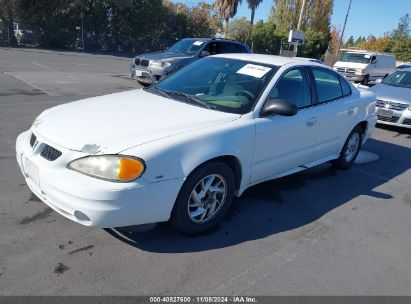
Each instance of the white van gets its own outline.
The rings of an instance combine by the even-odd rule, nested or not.
[[[348,79],[352,81],[356,81],[361,82],[361,84],[367,85],[368,81],[384,78],[395,71],[396,67],[396,59],[393,54],[364,51],[347,51],[341,58],[341,59],[334,64],[333,68]]]

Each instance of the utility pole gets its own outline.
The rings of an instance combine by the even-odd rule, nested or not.
[[[300,12],[297,28],[297,31],[300,31],[302,20],[305,9],[306,4],[306,0],[303,0],[302,5]]]
[[[83,18],[83,14],[81,10],[81,27],[82,43],[82,51],[84,52],[85,47],[84,46],[84,31]]]
[[[302,3],[301,9],[300,11],[298,23],[297,27],[297,31],[300,31],[302,20],[304,13],[306,4],[306,0],[303,0]],[[298,48],[298,44],[294,44],[294,52],[296,52],[297,54]]]
[[[343,38],[346,25],[350,9],[352,1],[353,0],[350,0],[348,8],[346,15],[345,20],[342,31],[340,38],[339,44],[338,46],[337,55],[339,54]]]

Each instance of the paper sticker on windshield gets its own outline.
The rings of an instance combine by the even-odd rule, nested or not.
[[[371,56],[367,54],[363,56],[366,58],[369,59]]]
[[[251,64],[247,64],[239,70],[238,69],[237,73],[246,75],[258,78],[260,78],[262,77],[271,70],[271,68],[263,66]]]
[[[203,41],[196,41],[192,44],[198,46],[203,44],[205,42]]]

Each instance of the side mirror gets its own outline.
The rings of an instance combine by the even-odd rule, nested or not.
[[[203,50],[202,52],[201,50],[200,57],[205,57],[210,55],[210,52]]]
[[[266,117],[274,115],[287,116],[293,116],[297,114],[298,112],[298,108],[292,103],[286,100],[280,99],[271,99],[266,102],[261,112],[261,117]]]

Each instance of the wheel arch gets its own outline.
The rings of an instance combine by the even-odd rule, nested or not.
[[[358,126],[360,126],[363,132],[362,131],[363,135],[365,135],[368,127],[368,121],[362,121],[358,123],[354,128]]]
[[[237,157],[233,155],[224,155],[212,158],[211,158],[203,162],[192,169],[188,176],[189,176],[195,171],[199,168],[209,163],[214,162],[221,162],[229,166],[232,171],[234,175],[235,181],[235,189],[237,192],[240,188],[242,179],[243,172],[241,163],[238,157]]]

